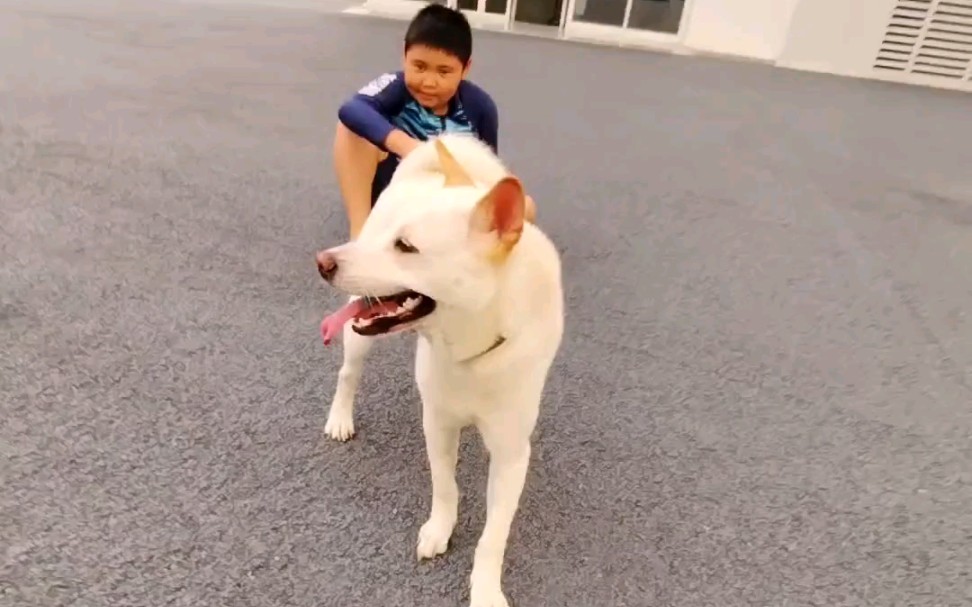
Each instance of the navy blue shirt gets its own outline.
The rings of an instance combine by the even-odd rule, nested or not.
[[[349,130],[387,152],[383,142],[396,127],[415,139],[423,141],[445,132],[462,132],[474,134],[498,153],[498,114],[496,106],[489,94],[471,82],[464,80],[460,83],[457,93],[450,102],[447,113],[441,117],[417,102],[407,90],[402,71],[384,74],[367,84],[341,106],[338,113],[339,119]],[[393,153],[380,163],[372,187],[372,205],[390,180],[399,160]]]

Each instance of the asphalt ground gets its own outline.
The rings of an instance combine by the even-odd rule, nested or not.
[[[781,70],[758,64],[668,55],[477,32],[473,78],[493,93],[501,110],[501,151],[540,205],[540,223],[562,250],[568,306],[567,332],[545,396],[531,469],[506,556],[505,589],[516,607],[966,606],[972,602],[972,323],[972,170],[972,125],[969,95]],[[350,92],[398,62],[403,22],[335,14],[342,4],[197,2],[0,0],[0,482],[0,604],[21,607],[453,606],[465,603],[472,553],[484,519],[485,462],[475,434],[465,435],[460,461],[461,515],[450,553],[433,563],[416,563],[413,546],[430,497],[409,338],[388,340],[373,352],[359,393],[356,440],[344,445],[324,440],[323,427],[341,352],[321,346],[316,324],[341,299],[318,279],[311,255],[347,232],[329,159],[337,105]]]

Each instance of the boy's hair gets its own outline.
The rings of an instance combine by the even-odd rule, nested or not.
[[[465,66],[469,63],[472,51],[472,34],[470,25],[465,15],[461,11],[452,9],[446,6],[432,3],[425,6],[416,14],[409,25],[405,35],[405,52],[415,45],[422,45],[452,54]]]

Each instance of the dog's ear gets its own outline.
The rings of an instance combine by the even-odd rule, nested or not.
[[[473,181],[438,137],[434,142],[441,170],[445,176],[445,187],[470,186],[474,185]]]
[[[476,205],[472,214],[470,226],[473,233],[488,234],[495,236],[498,252],[507,253],[518,241],[523,231],[525,208],[525,196],[522,184],[516,177],[508,176],[499,181]]]

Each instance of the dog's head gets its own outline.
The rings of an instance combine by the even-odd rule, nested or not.
[[[524,227],[525,195],[520,181],[510,175],[488,187],[477,185],[439,139],[434,144],[438,160],[438,171],[394,181],[383,193],[356,240],[319,252],[316,257],[319,273],[333,287],[362,299],[345,306],[343,321],[351,320],[353,330],[362,335],[376,335],[404,330],[431,319],[437,309],[475,313],[493,300],[505,262],[519,241]]]

